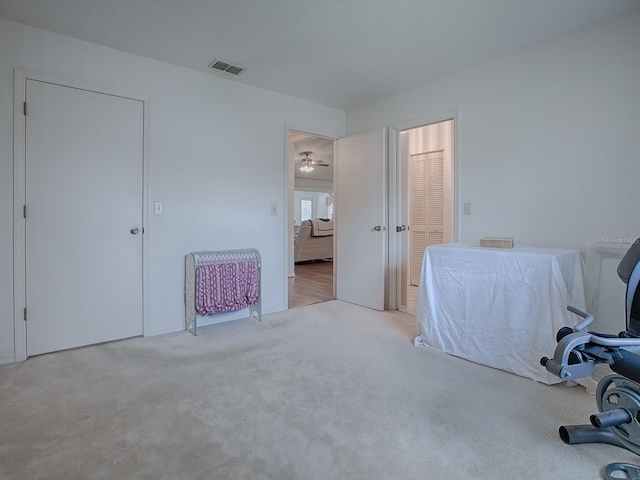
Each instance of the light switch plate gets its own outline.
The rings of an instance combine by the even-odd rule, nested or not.
[[[161,202],[155,202],[154,205],[154,214],[157,215],[162,215],[163,213],[163,203]]]

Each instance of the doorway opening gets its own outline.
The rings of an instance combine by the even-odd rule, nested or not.
[[[334,236],[333,232],[334,210],[334,139],[291,130],[288,133],[289,167],[289,219],[290,223],[289,236],[288,308],[294,308],[335,299],[334,276]]]
[[[420,284],[420,275],[425,248],[431,245],[454,242],[454,207],[455,201],[453,168],[454,162],[454,119],[442,121],[400,131],[400,137],[398,171],[399,214],[400,224],[397,230],[400,234],[397,291],[398,309],[407,313],[415,314],[417,294]]]

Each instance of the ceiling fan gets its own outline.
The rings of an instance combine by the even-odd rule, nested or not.
[[[294,163],[297,165],[301,165],[300,168],[301,172],[309,173],[313,171],[315,167],[327,167],[330,165],[320,160],[314,160],[308,157],[314,152],[308,151],[299,152],[305,157],[300,159],[301,160]]]

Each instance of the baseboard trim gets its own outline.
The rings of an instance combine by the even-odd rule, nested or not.
[[[0,365],[15,363],[15,356],[12,352],[12,354],[6,354],[0,355]]]

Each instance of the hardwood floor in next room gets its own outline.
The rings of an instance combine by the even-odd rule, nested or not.
[[[288,307],[293,308],[304,306],[327,301],[334,299],[333,290],[333,262],[329,261],[295,264],[295,276],[289,278],[288,287],[289,294]]]

